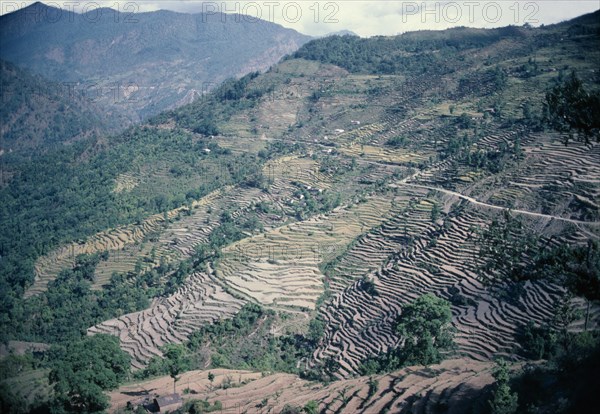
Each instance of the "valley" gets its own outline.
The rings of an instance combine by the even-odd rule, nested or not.
[[[25,9],[0,17],[0,57],[63,85],[71,93],[78,93],[95,102],[113,123],[121,128],[144,120],[163,111],[181,106],[200,98],[228,78],[240,76],[253,71],[266,70],[286,54],[292,52],[311,38],[267,21],[248,22],[244,19],[237,23],[226,24],[220,13],[179,14],[164,10],[148,13],[131,13],[140,6],[135,3],[117,5],[118,11],[107,7],[99,10],[90,10],[95,4],[82,5],[85,13],[74,12],[74,8],[59,4],[37,2]]]
[[[556,25],[416,32],[392,37],[335,36],[312,40],[266,70],[224,82],[203,98],[159,113],[115,136],[83,142],[70,153],[45,153],[37,168],[49,175],[64,166],[74,174],[57,175],[46,199],[37,194],[45,181],[13,161],[14,175],[0,194],[7,202],[0,215],[3,228],[22,237],[1,239],[4,292],[3,339],[54,344],[58,362],[21,361],[26,375],[49,378],[45,386],[66,387],[53,373],[70,363],[65,348],[86,341],[111,341],[127,366],[119,380],[105,387],[104,409],[119,413],[147,403],[141,400],[178,392],[184,412],[202,400],[230,413],[356,413],[565,412],[580,409],[588,400],[598,353],[600,318],[600,146],[597,117],[599,12]],[[571,93],[583,103],[574,116],[567,105],[552,104],[552,93],[567,102]],[[513,411],[496,408],[502,389]],[[44,214],[64,200],[55,216]],[[72,326],[63,323],[77,315],[82,319]],[[62,404],[74,404],[64,390]]]

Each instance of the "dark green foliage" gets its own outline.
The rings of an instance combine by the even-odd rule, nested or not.
[[[308,340],[316,344],[324,334],[325,327],[325,323],[318,317],[312,319],[309,323],[309,328],[307,336]]]
[[[55,350],[53,368],[49,377],[51,382],[54,386],[57,404],[68,411],[81,412],[97,412],[105,410],[108,406],[108,398],[103,394],[103,390],[111,390],[117,387],[127,377],[129,370],[130,356],[119,348],[119,340],[115,337],[108,335],[94,335],[69,344],[64,348]]]
[[[21,372],[35,369],[45,365],[42,360],[31,353],[26,353],[23,355],[18,355],[10,354],[1,358],[0,361],[0,381],[16,376]]]
[[[472,128],[473,124],[473,121],[469,115],[463,112],[459,117],[458,120],[458,125],[460,129],[467,129]]]
[[[445,148],[444,153],[447,156],[458,154],[462,152],[466,152],[470,151],[471,141],[469,137],[466,133],[461,136],[457,133],[451,134]]]
[[[517,339],[521,346],[521,354],[526,357],[533,360],[546,359],[550,358],[556,353],[557,341],[557,334],[554,329],[548,326],[536,326],[531,320],[527,324],[520,325],[517,331]]]
[[[531,259],[536,254],[537,239],[525,228],[521,219],[510,214],[510,210],[505,210],[500,218],[495,218],[485,230],[480,233],[478,244],[479,248],[479,256],[484,262],[478,269],[480,277],[485,283],[491,284],[519,282],[528,278],[529,274],[526,270],[531,268]]]
[[[447,156],[454,155],[456,159],[472,169],[476,171],[483,170],[493,174],[501,172],[509,161],[519,159],[522,154],[519,139],[515,140],[511,145],[501,141],[497,149],[483,150],[475,150],[471,148],[471,139],[465,134],[461,137],[454,137],[449,140],[444,154]]]
[[[554,246],[540,244],[534,235],[526,229],[520,219],[511,215],[509,210],[505,210],[501,217],[492,221],[488,228],[480,233],[478,243],[480,247],[478,255],[483,262],[478,269],[481,279],[486,283],[502,288],[513,288],[522,282],[527,280],[544,279],[553,281],[566,287],[573,294],[582,296],[591,301],[600,300],[600,244],[596,241],[589,240],[587,246],[578,246],[572,247],[565,243]],[[513,295],[512,299],[519,298]]]
[[[600,143],[600,95],[597,93],[589,93],[583,87],[583,83],[573,71],[571,76],[561,84],[554,87],[546,96],[546,118],[551,127],[563,133],[569,133],[569,137],[573,137],[573,132],[577,132],[579,135],[578,139],[589,143],[593,136]]]
[[[450,295],[449,301],[455,306],[474,306],[478,305],[476,301],[461,294],[459,288],[452,286],[448,288],[448,292]]]
[[[379,294],[376,287],[375,283],[369,278],[365,276],[361,280],[359,286],[358,284],[359,289],[363,291],[372,296],[378,296]]]
[[[302,408],[300,407],[288,404],[286,404],[280,413],[281,414],[302,414]]]
[[[319,380],[325,382],[329,382],[336,379],[334,375],[338,372],[342,365],[337,360],[330,356],[326,358],[320,366],[315,368],[312,372],[302,374],[309,379],[314,379]]]
[[[182,370],[197,369],[202,368],[205,360],[203,354],[205,346],[210,348],[212,367],[219,367],[235,369],[252,369],[265,372],[274,371],[298,373],[296,366],[298,360],[309,355],[322,333],[323,326],[321,321],[316,329],[312,322],[307,339],[299,335],[274,337],[269,332],[275,316],[274,311],[266,311],[256,304],[247,304],[231,319],[221,320],[209,325],[204,326],[199,330],[193,333],[186,345],[187,349],[186,364]],[[153,358],[145,369],[135,374],[139,378],[147,378],[153,376],[169,374],[169,360],[158,358]]]
[[[196,133],[208,136],[213,135],[217,135],[219,132],[218,128],[215,122],[211,119],[202,119],[197,123],[193,126],[192,131]]]
[[[438,203],[437,202],[433,202],[431,213],[431,219],[434,224],[438,220],[440,216],[441,210]]]
[[[212,353],[213,366],[218,367],[245,369],[254,369],[262,371],[273,371],[296,372],[295,364],[302,354],[300,345],[296,343],[300,338],[283,337],[275,338],[268,334],[270,325],[274,316],[273,311],[265,311],[259,305],[247,304],[231,319],[220,321],[202,328],[191,336],[187,347],[193,352],[199,350],[202,345],[209,343]]]
[[[4,413],[23,414],[27,413],[27,407],[25,401],[15,393],[15,390],[11,389],[9,385],[4,382],[0,382],[0,412]]]
[[[301,153],[306,151],[306,147],[303,143],[299,142],[290,143],[288,140],[272,140],[267,145],[267,150],[263,154],[262,158],[272,158],[275,156],[279,156],[287,154],[300,152]]]
[[[489,402],[492,414],[512,414],[516,412],[518,405],[518,395],[510,390],[510,373],[507,365],[505,361],[499,361],[493,374],[496,381],[494,390],[492,394],[492,398]]]
[[[91,285],[95,267],[100,259],[98,255],[78,256],[76,266],[71,270],[66,270],[60,273],[57,279],[51,282],[47,291],[26,301],[20,302],[14,309],[10,319],[5,320],[6,325],[14,332],[19,332],[22,338],[32,341],[59,343],[68,340],[77,340],[85,335],[87,328],[103,321],[121,314],[143,309],[149,305],[148,299],[145,293],[134,285],[129,283],[122,277],[114,277],[104,290],[92,290]]]
[[[82,95],[70,89],[68,85],[58,83],[54,83],[23,70],[7,62],[0,60],[0,87],[2,102],[0,109],[0,124],[2,128],[0,139],[3,151],[15,150],[42,151],[83,136],[90,134],[94,135],[109,131],[108,124],[108,118],[103,115],[88,101]],[[119,123],[117,117],[113,117],[113,122]]]
[[[183,345],[177,344],[168,344],[162,349],[167,369],[170,376],[174,381],[174,394],[176,391],[176,383],[179,379],[179,374],[189,369],[190,367],[189,359],[187,355],[187,349]]]
[[[597,333],[584,332],[572,335],[572,346],[569,352],[564,352],[559,345],[554,356],[545,364],[526,365],[521,374],[516,376],[512,388],[519,393],[519,404],[520,412],[533,412],[546,414],[587,412],[595,403],[595,397],[600,386],[600,382],[597,375],[600,368],[600,342]]]
[[[174,393],[175,391],[176,383],[179,379],[179,374],[197,368],[194,364],[188,349],[184,345],[178,344],[168,344],[161,348],[164,357],[153,357],[144,369],[135,373],[135,377],[142,379],[163,375],[169,375],[174,381]]]
[[[149,120],[150,124],[157,125],[165,122],[170,118],[174,119],[179,127],[188,129],[196,133],[208,136],[219,134],[219,123],[227,120],[237,111],[254,107],[263,95],[272,91],[272,86],[261,86],[252,82],[258,75],[257,71],[238,79],[228,79],[219,86],[210,94],[195,102],[172,111],[163,113]]]
[[[403,364],[422,364],[426,365],[439,362],[441,358],[439,351],[448,349],[452,346],[451,313],[450,304],[446,301],[431,294],[427,294],[420,297],[410,304],[404,307],[395,329],[399,336],[405,340],[402,349]]]
[[[260,184],[262,160],[251,154],[234,155],[210,141],[199,140],[191,134],[180,129],[167,131],[141,125],[113,138],[111,147],[100,152],[93,142],[79,143],[30,159],[18,154],[3,154],[4,167],[16,171],[9,184],[0,188],[0,323],[2,334],[13,339],[27,338],[27,331],[5,328],[11,319],[19,320],[22,310],[15,309],[23,292],[33,282],[33,266],[36,259],[62,243],[78,240],[105,229],[140,221],[149,214],[163,212],[186,204],[192,199],[196,199],[223,185],[247,182],[251,177],[256,186]],[[135,166],[154,166],[154,164],[167,164],[174,177],[151,175],[144,183],[130,192],[113,193],[114,183],[120,173],[135,172]],[[224,228],[219,232],[227,232],[222,242],[231,241],[238,237],[232,229]],[[204,148],[212,149],[208,155]],[[31,302],[38,303],[37,297]]]
[[[377,74],[410,73],[417,75],[426,72],[433,71],[445,66],[449,60],[455,58],[458,51],[479,47],[490,44],[496,41],[502,36],[518,36],[517,32],[511,33],[509,28],[484,31],[464,28],[459,28],[445,31],[443,35],[433,32],[419,32],[409,33],[391,38],[378,36],[367,38],[361,38],[354,36],[331,36],[309,42],[300,48],[292,57],[318,61],[333,64],[344,68],[354,73],[373,73]]]
[[[537,277],[545,277],[563,285],[569,289],[573,294],[582,296],[591,301],[595,301],[600,300],[600,243],[597,241],[589,240],[586,246],[577,246],[571,247],[566,243],[562,243],[557,246],[541,250],[536,257],[533,274]]]
[[[305,404],[303,408],[303,412],[306,414],[318,414],[319,412],[319,404],[314,400],[310,400]]]
[[[496,66],[490,73],[492,74],[493,82],[496,89],[496,90],[500,90],[504,88],[506,85],[508,77],[506,73],[503,69],[498,66]]]
[[[207,400],[190,400],[185,402],[183,406],[175,411],[174,414],[183,414],[187,413],[192,414],[196,414],[209,413],[214,412],[221,411],[223,407],[221,402],[217,400],[212,404]]]
[[[215,99],[223,101],[239,101],[243,99],[255,99],[262,96],[262,92],[258,90],[250,91],[248,90],[248,86],[251,80],[252,80],[259,76],[259,72],[253,72],[247,75],[246,75],[238,80],[232,79],[223,82],[214,93],[213,95]]]
[[[408,365],[427,365],[437,363],[442,360],[440,351],[447,351],[453,347],[453,334],[451,324],[452,314],[449,302],[430,294],[425,294],[403,308],[402,313],[398,319],[394,329],[403,342],[401,346],[381,356],[367,359],[360,368],[361,374],[366,375],[392,371]]]
[[[341,201],[341,194],[339,193],[325,190],[321,193],[313,192],[305,188],[305,186],[296,182],[292,182],[299,188],[293,193],[296,198],[293,208],[294,208],[296,218],[301,221],[314,214],[319,213],[324,213],[329,212],[340,205]]]
[[[406,138],[403,136],[396,136],[391,138],[386,141],[385,145],[395,148],[401,148],[405,146],[406,142]]]

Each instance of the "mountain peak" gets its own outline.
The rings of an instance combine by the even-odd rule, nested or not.
[[[96,85],[96,79],[102,78],[105,83],[100,86],[90,88],[98,95],[95,100],[125,114],[133,122],[171,107],[185,98],[191,90],[206,90],[208,85],[216,84],[229,77],[256,70],[265,70],[287,54],[293,52],[310,38],[294,31],[264,20],[253,24],[237,24],[244,20],[228,15],[223,23],[221,15],[201,15],[164,11],[131,14],[108,7],[79,9],[83,14],[61,9],[56,9],[39,2],[0,18],[0,57],[46,77],[52,81]],[[141,66],[154,69],[140,74],[130,75]],[[130,99],[128,85],[138,93]],[[111,88],[115,93],[103,93]]]
[[[339,36],[349,36],[360,37],[359,35],[349,30],[344,29],[339,31],[333,32],[328,33],[320,37]]]
[[[42,2],[38,1],[28,6],[14,11],[13,13],[20,13],[22,12],[27,13],[31,13],[32,11],[36,11],[37,13],[41,12],[54,11],[60,11],[58,12],[67,11],[60,8],[48,5]]]
[[[109,7],[101,7],[92,9],[86,11],[83,15],[89,15],[89,14],[102,16],[103,15],[112,13],[116,14],[120,14],[120,12],[119,11]]]

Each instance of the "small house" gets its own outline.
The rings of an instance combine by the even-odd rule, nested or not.
[[[143,405],[147,412],[152,413],[163,413],[169,411],[171,412],[179,408],[183,405],[183,400],[179,394],[175,393],[160,397],[156,396],[152,401],[147,403]]]

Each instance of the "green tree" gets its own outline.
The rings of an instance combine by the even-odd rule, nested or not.
[[[473,122],[471,118],[467,113],[463,112],[458,118],[458,125],[460,129],[468,129],[472,127],[473,126]]]
[[[429,293],[420,297],[404,307],[395,328],[399,336],[404,339],[404,344],[399,355],[403,365],[418,364],[427,365],[441,361],[440,350],[450,349],[453,344],[453,337],[451,323],[452,314],[449,302]]]
[[[583,84],[574,71],[573,71],[570,77],[562,83],[554,87],[551,91],[547,93],[545,105],[546,119],[552,128],[560,132],[568,133],[569,137],[565,143],[566,146],[568,139],[573,137],[573,132],[581,134],[588,145],[592,136],[596,136],[596,140],[600,142],[600,96],[597,94],[590,94],[583,88]]]
[[[510,386],[510,377],[508,367],[505,361],[501,360],[498,363],[493,375],[496,381],[495,388],[493,392],[492,397],[489,401],[492,414],[512,414],[516,412],[518,405],[518,397],[517,393],[512,392]]]
[[[286,404],[282,410],[280,414],[302,414],[302,408],[301,408],[297,406]]]
[[[403,341],[403,345],[382,355],[368,358],[361,364],[360,371],[362,375],[369,375],[396,370],[405,366],[419,364],[426,365],[441,362],[441,351],[447,351],[453,348],[453,329],[451,325],[452,314],[450,302],[429,293],[420,297],[404,307],[401,314],[396,321],[395,330],[397,334]],[[369,385],[369,393],[375,393],[377,389],[377,381]]]
[[[129,371],[130,357],[120,349],[118,338],[108,335],[98,334],[70,344],[65,349],[55,350],[55,360],[49,376],[50,383],[54,385],[57,401],[66,411],[87,412],[97,412],[105,410],[109,404],[108,398],[104,395],[103,391],[117,388],[122,381],[127,377]]]
[[[303,408],[304,412],[307,414],[317,414],[319,411],[319,405],[315,400],[311,400],[307,402]]]
[[[380,294],[379,293],[373,280],[371,280],[368,276],[364,275],[360,282],[359,289],[360,289],[368,294],[372,296],[377,296]]]
[[[483,263],[477,268],[481,281],[490,285],[521,281],[528,277],[532,257],[536,255],[536,239],[529,233],[520,219],[512,215],[509,210],[504,210],[502,216],[492,221],[486,230],[481,232],[478,240],[479,250],[478,254]]]
[[[439,206],[438,203],[434,202],[432,207],[431,214],[431,219],[434,223],[438,220],[441,211]]]
[[[163,349],[163,354],[166,359],[166,361],[170,377],[174,379],[174,394],[176,391],[176,382],[180,379],[179,374],[190,368],[189,367],[189,363],[185,346],[178,344],[167,344]]]
[[[211,385],[211,389],[213,388],[213,384],[215,377],[215,375],[211,372],[209,372],[208,375],[208,379]]]

